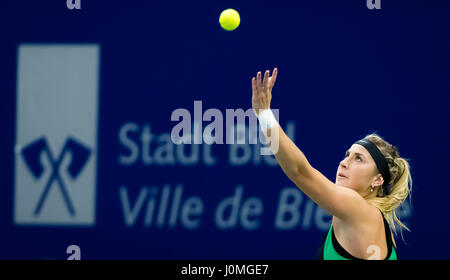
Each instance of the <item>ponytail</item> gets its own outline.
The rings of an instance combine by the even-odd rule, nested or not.
[[[392,186],[389,194],[383,192],[385,191],[381,187],[377,197],[367,199],[367,201],[377,207],[383,214],[389,225],[396,234],[399,228],[400,230],[405,229],[409,231],[411,230],[404,224],[403,224],[397,216],[395,211],[409,196],[411,201],[412,179],[410,169],[410,165],[407,159],[400,157],[397,148],[393,146],[376,134],[370,134],[364,138],[376,144],[387,160],[388,162],[391,179],[388,183]]]

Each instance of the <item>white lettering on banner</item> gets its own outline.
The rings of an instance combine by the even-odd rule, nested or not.
[[[194,229],[200,226],[200,217],[203,213],[203,202],[198,196],[192,196],[186,199],[182,202],[183,185],[176,185],[174,193],[171,198],[171,186],[167,184],[162,189],[159,201],[159,207],[156,209],[158,188],[154,187],[149,189],[147,186],[142,187],[136,199],[131,199],[126,186],[121,186],[118,190],[126,226],[130,227],[134,226],[141,212],[145,212],[144,223],[144,227],[151,227],[155,216],[156,218],[155,226],[159,228],[166,227],[173,228],[177,226],[178,222],[178,216],[181,216],[180,220],[183,227],[187,229]],[[166,214],[171,214],[167,218]]]
[[[122,146],[128,150],[126,154],[120,154],[118,158],[118,163],[122,165],[132,165],[140,162],[145,165],[167,165],[171,166],[176,164],[185,165],[197,165],[200,161],[200,147],[201,145],[202,156],[201,161],[208,166],[216,164],[217,159],[212,154],[211,145],[207,144],[200,145],[196,144],[189,145],[181,144],[176,145],[172,142],[169,134],[165,133],[158,135],[152,134],[150,125],[146,124],[141,127],[137,124],[133,123],[127,123],[120,128],[119,133],[119,141]],[[185,151],[189,149],[191,151]]]
[[[266,155],[262,156],[260,153],[261,143],[251,144],[246,143],[242,144],[237,144],[243,142],[249,129],[246,125],[242,124],[238,124],[235,128],[237,137],[237,143],[229,145],[229,164],[232,166],[240,166],[250,164],[256,165],[256,166],[261,164],[261,162],[265,162],[269,166],[277,166],[278,164],[275,157]],[[286,125],[286,133],[289,138],[293,141],[295,141],[295,122],[289,121]],[[228,133],[228,135],[232,135],[232,133]]]
[[[275,228],[281,230],[290,230],[298,226],[301,216],[300,208],[303,201],[303,196],[300,190],[295,187],[288,187],[281,190],[280,194],[278,207],[275,220]],[[315,203],[308,198],[304,210],[302,228],[306,230],[310,228],[312,218],[314,213],[314,221],[317,228],[323,231],[327,230],[331,223],[331,215],[321,208],[314,204]],[[289,219],[285,217],[289,215]],[[315,207],[315,214],[314,212]]]
[[[202,223],[201,219],[204,212],[203,200],[198,196],[183,197],[184,185],[178,184],[173,187],[169,184],[165,184],[162,188],[144,186],[137,191],[130,194],[128,187],[123,185],[119,189],[119,197],[121,204],[124,218],[124,222],[127,227],[133,227],[140,223],[146,228],[175,228],[181,226],[190,230],[198,229]],[[319,207],[296,187],[284,187],[280,192],[273,225],[275,229],[284,231],[293,230],[299,226],[302,230],[307,231],[314,227],[321,231],[325,231],[329,229],[331,222],[331,215]],[[244,194],[244,185],[238,184],[235,188],[233,194],[218,201],[214,211],[214,225],[221,230],[228,230],[241,228],[245,230],[255,230],[261,227],[264,208],[263,199],[253,196],[249,197]],[[411,214],[411,207],[409,203],[403,203],[397,212],[398,217],[406,224]]]
[[[239,223],[245,229],[250,230],[255,229],[260,226],[260,222],[257,217],[261,215],[263,211],[263,206],[262,202],[259,198],[253,197],[247,199],[243,202],[241,208],[241,204],[243,193],[243,186],[237,186],[235,190],[235,194],[222,200],[219,204],[215,212],[215,221],[218,228],[223,229],[227,229],[236,227]],[[225,213],[227,209],[230,209],[228,217],[225,217]],[[253,221],[250,217],[254,217]]]
[[[205,143],[201,144],[174,144],[169,133],[156,134],[152,132],[150,124],[125,123],[119,130],[118,135],[119,144],[126,150],[118,155],[118,163],[127,166],[140,163],[146,166],[156,165],[163,166],[170,166],[179,165],[183,166],[198,165],[202,162],[206,167],[218,164],[218,159],[213,153],[212,148],[212,144]],[[262,144],[258,142],[257,144],[245,143],[246,134],[252,134],[249,127],[244,124],[238,124],[235,126],[230,126],[229,129],[234,131],[227,134],[237,138],[237,143],[228,145],[228,161],[231,166],[256,165],[260,165],[264,163],[269,166],[277,166],[278,164],[273,155],[261,155],[260,151]],[[295,122],[289,121],[286,125],[286,133],[291,140],[295,142]],[[201,138],[200,124],[194,123],[194,130],[197,134],[184,136],[186,137]],[[210,127],[206,125],[205,130]]]

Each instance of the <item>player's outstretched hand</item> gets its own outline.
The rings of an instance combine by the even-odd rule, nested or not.
[[[270,109],[271,98],[272,98],[271,92],[274,85],[277,77],[278,69],[274,68],[272,75],[271,77],[269,69],[264,73],[264,77],[261,83],[261,72],[258,72],[256,78],[254,76],[252,79],[252,107],[258,115],[259,110],[266,109]]]

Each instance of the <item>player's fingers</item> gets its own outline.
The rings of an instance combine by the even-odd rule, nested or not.
[[[270,88],[272,88],[274,85],[277,77],[278,71],[278,69],[276,68],[274,68],[271,78]]]
[[[259,72],[257,73],[256,82],[256,88],[258,92],[261,90],[261,72]]]
[[[253,94],[256,94],[257,92],[256,83],[256,79],[257,78],[253,77],[252,78],[251,84],[252,82],[252,88]]]
[[[263,84],[263,89],[265,92],[268,88],[268,83],[270,71],[268,70],[266,70],[264,75]]]

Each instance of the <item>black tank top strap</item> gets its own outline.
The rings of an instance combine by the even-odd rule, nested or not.
[[[390,255],[391,256],[393,248],[394,248],[393,244],[392,235],[390,228],[390,227],[387,221],[384,217],[383,213],[380,210],[383,219],[385,231],[386,240],[388,252],[386,257],[385,260],[389,259]],[[398,259],[398,254],[397,257]]]

